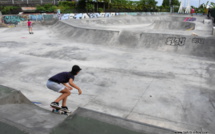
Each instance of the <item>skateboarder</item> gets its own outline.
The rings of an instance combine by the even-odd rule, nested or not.
[[[62,107],[60,107],[64,110],[68,110],[69,111],[67,106],[66,105],[67,98],[71,93],[70,91],[74,88],[76,88],[78,91],[80,96],[82,94],[82,90],[73,82],[75,78],[75,76],[79,73],[81,69],[78,65],[75,65],[71,68],[73,69],[69,72],[62,72],[55,75],[48,79],[47,83],[47,87],[52,90],[57,92],[62,93],[55,101],[50,104],[50,106],[55,107],[59,107],[59,103],[62,99]]]
[[[33,34],[32,29],[32,21],[31,23],[30,19],[28,19],[27,26],[28,24],[29,34]]]

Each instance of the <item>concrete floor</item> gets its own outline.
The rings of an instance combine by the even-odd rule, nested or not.
[[[207,40],[204,48],[200,43],[197,48],[192,44],[186,43],[183,47],[166,45],[162,39],[167,37],[163,36],[159,43],[154,35],[150,40],[155,42],[154,44],[145,42],[139,38],[139,34],[145,39],[147,31],[126,30],[125,34],[123,29],[111,28],[104,29],[98,34],[95,26],[88,25],[88,28],[82,24],[78,27],[73,25],[72,21],[61,22],[53,26],[42,26],[37,23],[34,28],[34,35],[28,34],[27,27],[23,26],[19,26],[14,28],[0,28],[0,84],[20,90],[30,100],[36,102],[40,102],[39,106],[46,109],[51,110],[49,104],[59,96],[59,94],[47,89],[45,85],[48,78],[53,75],[62,71],[69,71],[74,64],[78,64],[83,69],[80,74],[76,77],[75,82],[83,90],[83,94],[79,96],[77,91],[73,90],[71,95],[68,99],[68,107],[73,111],[78,107],[82,107],[124,118],[149,124],[173,130],[184,132],[188,131],[207,132],[213,134],[215,131],[215,91],[214,87],[215,69],[214,53],[215,47],[214,37],[210,35],[212,26],[201,23],[204,18],[199,16],[196,23],[196,30],[190,31],[169,29],[168,35],[172,35],[177,33],[177,36],[183,35],[189,40],[197,37],[191,35],[193,32],[198,33],[198,37]],[[160,30],[159,34],[167,34],[165,30]],[[135,47],[129,44],[129,40],[135,43]],[[149,32],[153,34],[158,31],[155,29]],[[202,29],[204,35],[201,35],[201,27],[207,27]],[[68,28],[68,24],[71,24],[71,30]],[[111,34],[108,30],[115,31]],[[86,33],[85,37],[81,36]],[[128,27],[132,27],[131,23]]]

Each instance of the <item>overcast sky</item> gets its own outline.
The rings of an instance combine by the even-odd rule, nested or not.
[[[190,0],[190,5],[193,6],[198,7],[199,5],[199,0]],[[155,0],[157,1],[159,6],[162,4],[163,0]],[[210,0],[201,0],[200,0],[201,4],[204,3],[205,3]],[[180,0],[178,1],[183,1],[185,4],[187,0]],[[215,0],[211,0],[210,1],[215,3]]]

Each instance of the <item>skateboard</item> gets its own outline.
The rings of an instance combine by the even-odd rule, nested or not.
[[[29,34],[35,34],[33,32],[29,32]]]
[[[54,113],[59,114],[63,114],[68,116],[72,114],[72,112],[70,110],[69,112],[65,110],[64,110],[60,107],[54,106],[50,106],[53,108],[52,111]]]

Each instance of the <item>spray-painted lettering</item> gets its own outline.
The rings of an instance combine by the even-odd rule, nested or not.
[[[206,39],[198,38],[193,38],[192,41],[192,43],[199,44],[204,44],[205,40]]]
[[[43,15],[44,20],[50,21],[48,20],[53,20],[54,16],[55,15]]]
[[[69,14],[41,14],[23,15],[14,15],[8,16],[10,15],[3,16],[0,20],[1,21],[6,24],[13,24],[17,25],[19,23],[28,19],[32,20],[33,21],[50,21],[54,19],[64,20],[71,19],[80,19],[95,18],[99,18],[110,17],[120,15],[152,15],[156,14],[159,15],[169,14],[165,12],[153,13],[152,11],[151,13],[147,12],[136,12],[128,13],[130,12],[119,13],[111,12],[107,12],[105,13],[81,13],[73,14],[75,13]]]
[[[29,15],[29,19],[33,21],[42,21],[43,19],[43,15]]]
[[[196,18],[190,17],[186,17],[184,20],[184,22],[189,21],[196,21]]]
[[[186,38],[184,37],[168,37],[166,40],[166,44],[168,45],[177,46],[181,46],[185,45]]]
[[[25,21],[25,18],[24,18],[20,16],[4,16],[3,19],[4,23],[7,24],[17,24],[21,21]]]

